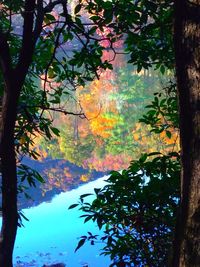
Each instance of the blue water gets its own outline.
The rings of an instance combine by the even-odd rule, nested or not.
[[[61,262],[65,263],[67,267],[77,267],[87,265],[90,267],[108,267],[110,262],[108,257],[100,256],[100,248],[102,248],[102,244],[92,246],[88,244],[83,246],[78,252],[74,253],[74,250],[77,244],[78,240],[77,238],[85,234],[89,231],[95,234],[99,234],[97,227],[92,223],[83,224],[83,220],[78,217],[82,214],[76,209],[68,210],[68,208],[71,204],[76,203],[81,194],[92,192],[94,188],[101,188],[105,183],[104,181],[106,177],[104,177],[89,183],[71,191],[60,194],[54,197],[50,203],[43,203],[36,207],[22,210],[24,214],[29,220],[29,222],[23,221],[24,227],[18,229],[18,231],[14,253],[14,260],[15,266],[31,266],[40,267],[44,264],[56,263]]]

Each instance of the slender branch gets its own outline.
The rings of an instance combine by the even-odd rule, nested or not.
[[[47,78],[48,74],[48,71],[52,63],[54,58],[55,58],[56,51],[59,46],[59,41],[61,34],[64,29],[66,25],[66,24],[67,23],[63,24],[59,31],[55,41],[55,44],[53,52],[49,62],[46,67],[45,72],[45,77],[43,89],[44,90],[43,101],[43,105],[46,99],[46,85],[48,77]],[[42,110],[40,117],[41,115],[42,117],[43,112]]]
[[[82,112],[77,113],[69,111],[67,111],[62,108],[50,107],[46,107],[42,105],[36,105],[32,106],[26,106],[26,108],[39,108],[43,110],[52,111],[58,112],[63,114],[66,115],[73,115],[78,116],[82,118],[86,118],[85,114]]]

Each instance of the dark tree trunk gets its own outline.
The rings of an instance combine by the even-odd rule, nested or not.
[[[2,112],[0,128],[0,150],[2,174],[2,226],[0,236],[0,267],[12,267],[12,255],[16,236],[18,219],[17,204],[17,176],[15,150],[14,137],[14,133],[17,114],[17,107],[19,98],[29,67],[31,63],[35,45],[38,37],[42,28],[43,14],[38,15],[35,25],[35,35],[33,35],[34,16],[35,0],[26,0],[24,7],[24,18],[22,42],[18,63],[15,69],[12,68],[12,60],[10,54],[10,50],[7,35],[0,31],[0,66],[2,71],[4,82],[4,94],[2,106]],[[38,1],[38,9],[42,9],[42,0]]]
[[[17,207],[17,184],[16,163],[14,141],[14,132],[17,110],[17,103],[19,96],[17,88],[11,89],[10,86],[14,86],[14,80],[6,87],[4,95],[2,106],[1,129],[1,155],[2,177],[2,215],[3,213],[2,227],[0,237],[0,266],[12,267],[12,256],[14,245],[17,229],[18,216]],[[12,75],[10,78],[13,79]]]
[[[174,245],[174,254],[172,267],[196,267],[200,266],[200,0],[175,0],[175,15],[174,38],[177,82],[179,99],[181,154],[182,163],[181,186],[181,203],[180,212]]]

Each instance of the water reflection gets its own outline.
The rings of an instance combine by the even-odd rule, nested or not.
[[[65,193],[61,193],[53,198],[53,200],[49,203],[43,203],[38,206],[23,210],[24,214],[29,220],[29,222],[24,221],[24,227],[18,229],[18,233],[14,253],[14,260],[15,266],[31,266],[40,267],[44,264],[60,262],[66,263],[66,266],[71,267],[78,267],[88,264],[88,267],[105,267],[109,266],[109,258],[99,255],[101,246],[101,244],[93,246],[89,245],[89,244],[80,249],[77,253],[74,254],[74,250],[77,242],[77,237],[85,234],[89,231],[95,234],[99,233],[98,229],[91,223],[83,224],[83,220],[79,219],[80,213],[77,209],[72,210],[68,210],[68,206],[76,202],[81,194],[93,192],[93,188],[101,188],[105,183],[106,176],[97,180]]]
[[[19,209],[35,206],[43,202],[47,202],[51,200],[55,195],[60,193],[69,191],[78,187],[82,184],[95,180],[105,175],[107,172],[97,172],[99,171],[85,169],[67,161],[62,159],[53,159],[47,158],[41,161],[32,160],[28,158],[23,158],[23,164],[30,167],[35,170],[37,170],[44,179],[46,183],[42,183],[35,181],[37,187],[30,187],[27,181],[23,181],[23,184],[26,188],[25,192],[26,196],[23,192],[19,194],[18,199],[18,205]],[[29,198],[26,197],[27,193],[31,197]]]

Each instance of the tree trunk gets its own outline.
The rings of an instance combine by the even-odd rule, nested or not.
[[[16,163],[14,143],[14,132],[17,110],[17,103],[19,96],[19,90],[14,89],[16,90],[11,90],[10,86],[14,86],[15,79],[12,79],[14,77],[9,77],[13,80],[10,85],[6,89],[4,94],[2,107],[1,128],[1,137],[0,141],[1,147],[1,155],[2,177],[2,213],[3,217],[0,238],[0,266],[4,267],[12,267],[12,257],[15,239],[16,237],[18,219],[17,204],[17,182]]]
[[[173,267],[196,267],[200,266],[200,22],[200,0],[175,0],[175,7],[174,43],[175,47],[176,72],[179,100],[180,124],[181,158],[182,162],[181,185],[181,198],[180,215],[178,219],[178,225],[175,238],[174,246]]]

